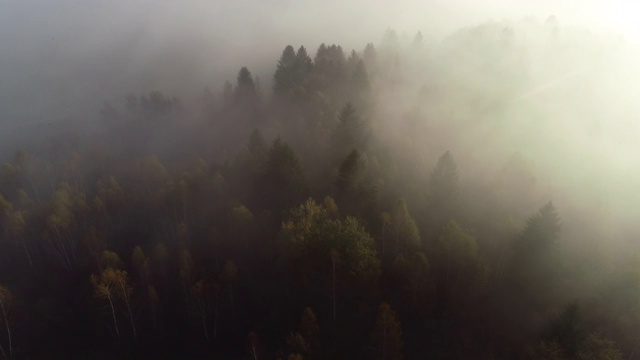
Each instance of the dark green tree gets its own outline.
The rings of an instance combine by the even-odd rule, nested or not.
[[[521,289],[520,293],[540,306],[548,302],[559,279],[561,266],[557,244],[561,229],[560,218],[553,204],[549,202],[540,209],[536,214],[529,218],[525,228],[515,241],[514,252],[510,275],[510,284],[516,288]],[[523,290],[529,295],[524,295]]]
[[[376,320],[372,335],[373,344],[375,348],[375,358],[382,360],[401,360],[403,357],[403,348],[404,344],[402,338],[402,329],[395,312],[388,303],[384,302],[378,308]]]
[[[566,306],[552,321],[545,337],[546,342],[556,341],[567,358],[572,359],[576,357],[583,346],[587,338],[587,334],[583,318],[582,312],[577,302],[572,302]]]
[[[430,193],[432,201],[436,206],[442,206],[451,204],[458,192],[458,175],[457,166],[450,152],[448,150],[440,157],[434,170],[432,171],[430,181]]]
[[[258,196],[263,199],[262,206],[266,208],[280,211],[293,205],[301,200],[306,189],[304,174],[298,157],[293,150],[288,144],[277,138],[272,144],[269,150],[264,173],[256,184],[256,189],[259,193]]]
[[[258,98],[258,94],[255,82],[253,76],[247,67],[242,67],[238,74],[236,86],[234,90],[234,99],[236,103],[242,106],[255,106],[257,102]]]
[[[344,214],[350,215],[371,221],[373,215],[377,209],[377,193],[373,181],[369,175],[367,169],[367,162],[365,157],[357,150],[352,150],[340,166],[337,180],[335,184],[336,198],[339,207]]]
[[[275,95],[282,95],[291,89],[295,84],[295,68],[297,59],[294,49],[291,45],[285,47],[278,63],[276,71],[274,75],[274,83],[273,90]]]
[[[338,115],[338,123],[333,133],[333,150],[335,155],[338,159],[343,157],[353,149],[365,151],[370,137],[370,129],[368,125],[358,114],[355,107],[351,103],[347,103]]]
[[[391,214],[391,219],[390,230],[395,242],[395,254],[409,250],[414,250],[420,247],[420,236],[419,231],[414,220],[409,213],[405,199],[400,198],[396,203]]]

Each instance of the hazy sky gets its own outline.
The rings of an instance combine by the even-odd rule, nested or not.
[[[406,0],[327,0],[321,1],[299,0],[169,1],[82,1],[62,0],[50,1],[0,1],[0,123],[28,121],[45,116],[57,117],[70,116],[73,112],[95,108],[104,99],[121,99],[126,92],[143,93],[155,88],[187,97],[207,86],[218,87],[226,79],[233,80],[233,75],[241,65],[246,65],[268,85],[273,68],[281,50],[287,44],[307,46],[312,54],[320,42],[343,44],[346,49],[361,48],[368,42],[378,42],[384,30],[390,27],[410,36],[421,30],[428,40],[437,40],[460,27],[505,18],[516,20],[532,15],[541,21],[554,13],[563,24],[612,25],[614,20],[629,33],[638,30],[630,14],[635,13],[627,1],[563,0],[436,0],[428,1]]]

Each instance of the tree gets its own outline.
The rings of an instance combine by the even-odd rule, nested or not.
[[[336,309],[337,289],[338,283],[355,285],[372,283],[377,280],[380,270],[380,263],[375,251],[373,240],[355,218],[349,217],[343,220],[333,219],[329,217],[326,209],[319,205],[313,199],[308,199],[305,203],[291,210],[289,219],[283,222],[279,237],[282,254],[294,271],[297,279],[308,285],[319,274],[326,274],[319,285],[321,286],[331,284],[330,291],[335,320]],[[328,267],[332,270],[329,274],[325,271]]]
[[[28,261],[31,267],[33,267],[33,264],[30,252],[26,242],[25,236],[24,236],[26,224],[22,211],[15,210],[9,213],[6,217],[4,223],[4,235],[9,239],[11,239],[15,242],[16,246],[22,247],[24,251]]]
[[[234,284],[236,280],[237,276],[237,270],[236,266],[233,261],[230,260],[225,263],[222,275],[221,276],[223,281],[227,283],[228,287],[231,304],[232,316],[233,321],[235,322],[235,312],[234,289]]]
[[[377,193],[376,188],[367,170],[367,159],[358,150],[352,150],[340,165],[338,176],[335,185],[336,198],[339,206],[343,213],[348,215],[355,216],[369,220],[373,219],[373,215],[377,209]]]
[[[379,305],[375,324],[372,335],[372,339],[376,352],[375,359],[388,360],[401,360],[403,357],[403,345],[401,324],[397,319],[396,314],[388,303],[384,302]]]
[[[227,107],[231,105],[232,105],[234,97],[233,94],[233,86],[228,80],[224,82],[222,93],[223,104]]]
[[[479,254],[477,241],[473,235],[468,231],[462,228],[459,224],[452,220],[446,224],[437,240],[436,245],[437,258],[440,271],[440,286],[444,289],[446,294],[449,299],[460,289],[464,289],[467,291],[479,288],[483,285],[487,274],[483,261]],[[455,298],[463,299],[463,296],[455,296]]]
[[[191,293],[195,303],[195,314],[201,319],[203,331],[206,340],[209,341],[209,334],[207,326],[207,320],[214,306],[214,292],[215,294],[214,286],[205,280],[199,280],[191,287]]]
[[[103,250],[101,255],[100,262],[102,268],[122,269],[124,268],[124,264],[117,253],[109,250]]]
[[[84,246],[95,261],[96,266],[98,271],[102,271],[102,255],[107,246],[106,240],[100,235],[95,227],[91,226],[85,235],[82,241]]]
[[[586,341],[587,335],[584,325],[581,312],[577,302],[573,302],[564,307],[564,308],[557,317],[552,320],[550,327],[545,337],[546,341],[555,341],[563,349],[563,353],[569,358],[575,358]]]
[[[448,150],[440,157],[434,170],[432,171],[430,181],[430,193],[432,202],[436,209],[445,207],[449,211],[458,192],[458,176],[457,167],[452,155]]]
[[[268,209],[274,209],[280,211],[291,206],[300,201],[306,188],[305,179],[300,161],[298,157],[290,146],[278,138],[272,144],[269,150],[264,174],[256,185],[256,190],[260,192],[259,196],[263,199],[263,206]]]
[[[166,296],[168,291],[168,279],[167,277],[169,257],[169,253],[165,245],[159,242],[155,247],[153,252],[152,259],[152,270],[154,274],[154,278],[162,284],[163,295]]]
[[[338,177],[336,181],[336,191],[338,199],[344,202],[351,201],[356,203],[367,179],[367,175],[366,171],[367,165],[366,160],[359,151],[354,149],[349,154],[340,165]]]
[[[306,356],[311,359],[318,358],[318,351],[320,347],[320,329],[318,325],[316,315],[310,307],[306,307],[303,311],[297,331],[288,335],[286,340],[288,347],[290,357],[296,355],[300,357]]]
[[[293,332],[287,336],[286,341],[288,349],[288,352],[291,352],[290,356],[295,355],[302,357],[302,354],[306,354],[309,350],[308,346],[309,346],[305,338],[298,332]]]
[[[114,303],[116,298],[115,272],[112,268],[107,268],[101,272],[99,276],[91,275],[91,281],[94,291],[94,296],[99,299],[108,301],[110,308],[115,332],[117,337],[120,338],[120,333],[118,325]]]
[[[356,103],[360,105],[364,105],[370,89],[370,83],[368,74],[364,63],[362,60],[358,60],[352,72],[351,78],[351,82],[350,86],[353,98]]]
[[[251,231],[251,226],[253,222],[254,218],[253,214],[248,208],[243,205],[232,208],[232,225],[234,229],[234,233],[239,237],[245,248],[248,248],[248,239],[250,235]]]
[[[618,346],[613,341],[603,337],[597,333],[592,333],[587,338],[582,348],[578,353],[577,359],[582,360],[622,360],[623,358],[622,354]]]
[[[556,341],[548,342],[543,341],[534,349],[533,353],[532,360],[565,360],[563,350],[559,344]]]
[[[531,256],[536,255],[540,252],[544,252],[554,247],[559,237],[561,228],[560,219],[556,209],[550,201],[542,207],[539,211],[527,220],[526,226],[520,237],[516,241],[517,252],[522,256]]]
[[[179,274],[182,284],[185,303],[188,305],[189,301],[189,294],[193,283],[195,278],[194,270],[195,264],[192,257],[191,253],[187,249],[183,249],[180,253],[179,260],[178,258],[179,266]]]
[[[259,359],[260,351],[260,340],[258,336],[255,332],[250,332],[248,336],[249,349],[249,353],[250,353],[254,360],[258,360]]]
[[[403,249],[415,249],[420,247],[420,235],[415,222],[409,213],[405,199],[402,198],[397,201],[391,214],[391,230],[395,239],[396,245],[395,253],[397,254]]]
[[[11,329],[9,321],[8,312],[8,308],[12,302],[13,298],[11,291],[4,286],[0,285],[0,309],[2,313],[2,319],[3,319],[7,335],[8,343],[8,357],[3,347],[0,344],[0,351],[2,351],[3,358],[9,359],[13,357],[13,349]]]
[[[557,248],[557,242],[559,238],[561,229],[560,218],[553,204],[550,202],[545,205],[535,214],[529,218],[523,231],[515,240],[510,279],[512,285],[521,289],[526,286],[526,290],[530,295],[536,294],[535,298],[531,296],[530,300],[536,299],[540,300],[548,297],[558,280],[558,273],[561,264]]]
[[[308,345],[309,350],[308,351],[309,353],[313,353],[319,349],[320,345],[320,330],[317,319],[316,315],[310,307],[306,307],[303,311],[300,321],[299,330],[300,334],[304,337]]]
[[[320,74],[328,79],[330,84],[339,84],[343,81],[346,70],[346,59],[342,48],[338,45],[334,45],[326,46],[325,44],[321,44],[316,53],[314,60],[314,71],[319,74]]]
[[[85,206],[83,195],[74,190],[66,183],[61,183],[51,199],[51,208],[50,213],[47,219],[47,227],[51,234],[45,237],[46,242],[45,247],[49,253],[53,255],[60,265],[69,271],[73,268],[76,254],[76,240],[74,235],[76,223],[76,217],[75,210],[82,211]]]
[[[284,50],[278,63],[276,71],[274,75],[274,94],[280,96],[285,95],[292,96],[301,89],[313,68],[313,64],[311,59],[308,55],[306,50],[303,45],[295,53],[292,46],[288,45]]]
[[[300,46],[296,53],[295,66],[295,77],[296,83],[301,84],[307,77],[311,72],[313,68],[313,63],[307,52],[306,48],[304,46]]]
[[[375,48],[373,44],[372,43],[368,43],[365,48],[363,52],[362,59],[364,63],[368,69],[376,69],[377,67],[377,53]]]
[[[136,271],[139,278],[144,284],[148,283],[151,274],[150,263],[150,258],[146,257],[141,247],[140,246],[136,246],[133,251],[131,258],[131,263],[134,270]]]
[[[276,71],[274,75],[274,92],[277,96],[283,94],[290,90],[295,85],[295,73],[296,55],[294,49],[291,45],[285,47],[278,63]]]
[[[147,289],[147,297],[149,309],[150,310],[154,329],[157,329],[158,323],[158,315],[161,305],[160,298],[154,286],[148,284]]]
[[[134,339],[137,338],[137,332],[130,304],[131,300],[131,295],[133,290],[128,280],[127,272],[123,270],[116,270],[110,267],[106,267],[98,276],[91,274],[91,280],[94,290],[94,294],[98,299],[107,300],[110,306],[114,327],[117,337],[121,337],[117,321],[114,300],[120,300],[124,302],[130,322]]]
[[[384,260],[386,253],[386,246],[387,234],[391,225],[392,220],[390,212],[383,212],[380,216],[380,221],[382,226],[381,229],[381,236],[380,234],[381,242],[381,252],[380,256],[381,260]]]
[[[126,308],[129,318],[132,329],[134,339],[137,339],[137,332],[135,323],[131,307],[131,297],[133,289],[128,279],[128,275],[126,271],[122,270],[115,270],[113,274],[114,276],[114,282],[117,296],[125,303]]]
[[[333,247],[330,251],[330,256],[332,267],[332,300],[333,318],[334,324],[337,320],[336,311],[336,265],[340,258],[340,253]]]
[[[249,152],[253,157],[256,163],[262,166],[266,160],[268,153],[269,149],[261,131],[255,128],[250,135],[247,147],[248,147]],[[258,171],[258,168],[254,169]]]
[[[427,294],[428,286],[431,280],[430,273],[430,265],[427,256],[422,252],[411,252],[405,255],[401,253],[395,259],[392,264],[391,271],[392,276],[390,279],[394,288],[397,287],[401,290],[400,294],[404,296],[404,303],[413,305],[420,309],[424,304],[425,295]]]
[[[236,86],[234,92],[234,99],[238,104],[247,105],[255,105],[257,98],[257,91],[253,76],[247,67],[242,67],[238,74]]]
[[[351,103],[347,103],[340,112],[338,116],[338,124],[334,130],[333,141],[335,155],[339,158],[344,156],[351,150],[356,149],[361,151],[365,150],[367,144],[370,136],[370,130],[367,124],[362,119],[357,112],[355,107]]]

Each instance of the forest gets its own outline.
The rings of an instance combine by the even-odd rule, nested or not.
[[[602,129],[594,103],[600,93],[583,82],[545,86],[567,69],[576,70],[575,59],[594,67],[622,51],[624,44],[561,26],[553,16],[545,21],[491,22],[459,30],[440,43],[429,43],[421,33],[406,37],[388,29],[381,40],[351,51],[336,44],[288,45],[269,64],[271,78],[259,78],[238,59],[238,71],[219,89],[205,88],[195,101],[154,88],[143,94],[126,94],[94,110],[100,117],[88,130],[59,132],[15,149],[0,171],[0,359],[8,359],[429,359],[511,359],[616,360],[640,358],[640,249],[630,241],[637,238],[637,223],[606,216],[624,207],[603,200],[613,192],[598,193],[587,178],[601,173],[574,167],[592,158],[593,152],[577,150],[579,134]],[[570,124],[568,108],[580,120],[570,139],[561,124]],[[549,99],[566,93],[582,94],[558,104]]]

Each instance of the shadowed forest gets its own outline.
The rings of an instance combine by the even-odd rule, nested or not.
[[[563,26],[552,16],[545,21],[493,22],[458,30],[440,43],[429,42],[419,33],[407,37],[388,29],[380,41],[351,50],[336,44],[297,44],[280,49],[280,57],[269,60],[270,77],[259,78],[237,58],[237,70],[221,88],[205,88],[197,99],[185,100],[156,88],[142,94],[125,94],[95,110],[100,119],[81,131],[53,131],[15,149],[0,171],[0,359],[9,359],[431,359],[640,359],[640,248],[632,242],[639,230],[627,205],[634,197],[615,171],[594,164],[620,164],[609,161],[609,138],[597,141],[603,132],[626,139],[602,122],[603,85],[622,74],[602,65],[624,60],[625,41]]]

